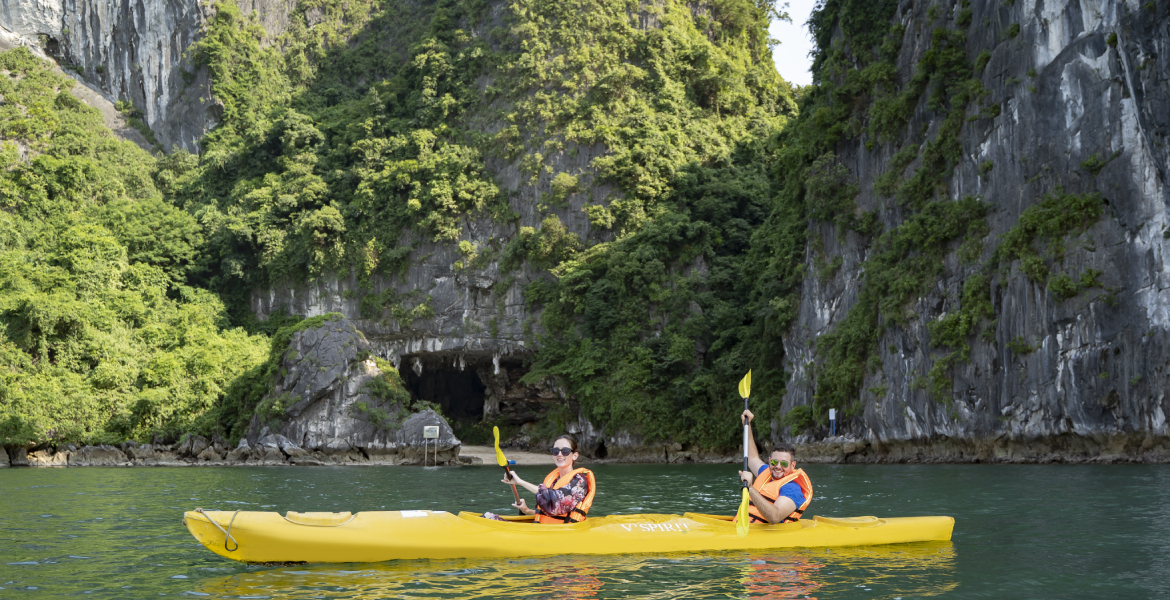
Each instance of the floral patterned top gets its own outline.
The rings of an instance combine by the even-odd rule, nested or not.
[[[564,487],[553,489],[548,488],[543,484],[539,485],[536,495],[537,507],[547,515],[560,516],[568,516],[572,508],[581,502],[588,495],[588,480],[583,474],[577,473]]]
[[[578,473],[564,486],[560,488],[549,488],[542,484],[538,486],[536,497],[537,508],[548,515],[557,516],[568,516],[575,505],[583,501],[588,494],[588,480],[583,474]],[[482,517],[495,520],[503,520],[496,513],[485,512]]]

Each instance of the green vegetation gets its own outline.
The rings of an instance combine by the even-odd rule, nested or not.
[[[1120,151],[1112,153],[1114,154],[1104,159],[1094,152],[1088,159],[1080,163],[1080,168],[1094,176],[1095,176],[1111,161],[1120,155]]]
[[[223,304],[212,292],[186,285],[205,242],[197,219],[167,203],[152,179],[156,161],[135,145],[117,140],[105,129],[101,114],[70,95],[74,80],[54,72],[24,48],[0,54],[0,134],[5,139],[0,147],[0,357],[0,437],[7,443],[121,440],[161,434],[173,436],[195,425],[242,373],[263,360],[264,338],[229,328]]]
[[[1025,355],[1029,354],[1035,350],[1035,348],[1028,344],[1022,336],[1017,336],[1009,341],[1007,345],[1009,349],[1018,355]]]
[[[1017,224],[1003,236],[994,256],[994,263],[1005,264],[1019,259],[1021,268],[1030,279],[1037,282],[1047,282],[1050,270],[1049,261],[1062,259],[1064,252],[1064,238],[1085,230],[1097,221],[1104,213],[1104,201],[1099,194],[1070,195],[1058,190],[1044,196],[1041,202],[1026,209],[1022,214]]]
[[[115,108],[126,118],[127,124],[142,134],[145,139],[153,146],[157,148],[159,144],[153,132],[145,122],[142,112],[127,101],[119,101],[115,104]]]

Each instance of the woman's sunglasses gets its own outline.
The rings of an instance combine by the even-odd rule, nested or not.
[[[779,465],[782,468],[788,468],[789,464],[789,461],[779,460],[773,460],[775,459],[769,461],[771,466],[775,466]]]
[[[574,451],[570,448],[564,447],[551,447],[551,453],[554,457],[559,454],[567,457]]]

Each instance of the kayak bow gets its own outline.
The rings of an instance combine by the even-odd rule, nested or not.
[[[239,511],[189,511],[184,514],[184,524],[202,544],[220,556],[247,563],[274,562],[377,562],[402,559],[500,558],[567,554],[609,554],[755,550],[797,547],[855,546],[950,540],[954,519],[946,516],[890,518],[865,517],[833,518],[817,516],[792,523],[750,525],[752,536],[740,537],[729,517],[687,513],[683,515],[648,514],[595,517],[579,523],[561,525],[535,524],[530,517],[507,517],[505,522],[483,519],[479,514],[462,512],[457,515],[442,511],[376,511],[356,513],[287,513]]]

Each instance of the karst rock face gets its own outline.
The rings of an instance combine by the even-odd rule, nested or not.
[[[912,303],[909,323],[885,328],[863,383],[856,410],[841,422],[843,437],[824,442],[825,429],[796,436],[786,427],[774,423],[774,436],[808,443],[810,455],[858,460],[1035,460],[1107,457],[1165,460],[1168,454],[1165,392],[1170,384],[1170,306],[1166,171],[1170,150],[1170,95],[1166,77],[1170,56],[1162,51],[1167,34],[1169,3],[1074,0],[973,0],[965,50],[969,58],[990,51],[980,82],[989,93],[985,102],[1000,104],[998,117],[967,119],[959,135],[963,153],[946,182],[950,200],[975,195],[991,206],[979,258],[961,261],[956,250],[948,253],[938,282]],[[813,404],[817,386],[817,343],[839,326],[858,301],[872,245],[853,231],[839,238],[829,223],[810,229],[810,239],[823,242],[826,254],[842,257],[838,272],[829,278],[805,277],[799,315],[785,343],[790,378],[783,409]],[[1099,194],[1105,201],[1101,218],[1064,239],[1065,258],[1050,262],[1053,270],[1076,276],[1090,269],[1100,270],[1099,283],[1067,298],[1029,277],[1018,259],[987,267],[1004,235],[1016,227],[1025,211],[1051,193]],[[881,197],[873,187],[901,145],[929,140],[941,117],[926,119],[925,101],[917,107],[901,139],[867,148],[863,138],[840,144],[836,156],[858,181],[858,210],[873,210],[888,230],[906,218],[897,203]],[[995,314],[984,322],[989,334],[971,338],[969,359],[956,360],[942,394],[933,394],[927,382],[931,369],[947,352],[932,339],[928,324],[959,308],[964,282],[978,272],[991,273],[990,298]],[[897,67],[902,84],[912,76],[931,43],[927,2],[901,2],[895,20],[906,26]],[[814,273],[813,252],[808,253],[808,273]]]
[[[1125,457],[1154,460],[1170,459],[1164,390],[1170,385],[1170,275],[1166,265],[1170,98],[1166,77],[1170,54],[1162,51],[1170,23],[1170,2],[1083,0],[971,0],[968,4],[902,0],[891,23],[905,26],[895,70],[905,86],[930,48],[940,9],[945,26],[955,28],[956,15],[969,8],[965,47],[968,61],[988,51],[986,65],[976,74],[988,96],[972,105],[958,135],[962,156],[944,179],[948,198],[978,197],[991,206],[979,256],[967,261],[952,247],[935,284],[910,303],[910,320],[884,327],[853,406],[830,441],[822,422],[796,435],[776,420],[771,437],[801,442],[808,456],[834,460],[1040,460],[1056,457]],[[537,318],[526,308],[522,291],[538,274],[526,268],[504,275],[495,261],[469,269],[452,268],[462,255],[453,244],[418,241],[405,273],[358,283],[353,276],[335,274],[254,290],[250,306],[261,318],[278,310],[308,316],[340,311],[363,336],[370,352],[420,374],[440,363],[486,376],[485,412],[528,414],[537,404],[568,401],[551,382],[523,387],[518,367],[531,350],[524,326]],[[128,100],[138,108],[164,148],[198,150],[198,139],[216,123],[217,107],[206,75],[185,53],[215,9],[200,0],[0,0],[0,27],[43,50],[113,100]],[[838,328],[859,300],[874,239],[827,224],[813,224],[800,308],[784,344],[789,380],[782,410],[813,405],[818,383],[818,341]],[[608,233],[593,230],[581,207],[621,193],[612,184],[592,181],[594,159],[607,153],[605,147],[567,145],[546,161],[552,172],[582,172],[586,189],[551,211],[536,209],[550,185],[548,176],[532,181],[512,162],[486,165],[517,215],[513,222],[497,223],[487,216],[465,219],[460,237],[481,248],[497,247],[521,226],[538,227],[544,214],[556,214],[567,229],[588,242],[604,241]],[[1026,273],[1019,259],[988,267],[1002,238],[1048,193],[1098,194],[1106,200],[1101,218],[1062,240],[1066,251],[1051,267],[1074,277],[1096,269],[1097,282],[1064,299]],[[873,189],[901,148],[932,140],[944,118],[922,98],[901,135],[875,143],[863,136],[839,142],[835,158],[856,180],[858,211],[872,211],[887,231],[906,221],[904,208]],[[301,408],[283,435],[302,445],[330,449],[365,427],[344,414],[353,380],[375,376],[366,362],[343,356],[344,369],[330,382],[286,381],[287,392],[325,394]],[[959,310],[965,282],[980,272],[991,274],[988,294],[995,313],[980,324],[989,334],[969,337],[970,352],[944,371],[949,382],[941,395],[923,383],[946,352],[932,340],[929,324]],[[283,32],[296,5],[295,0],[246,0],[239,3],[244,14],[255,12],[271,39]],[[424,302],[430,310],[411,318],[362,309],[362,295],[398,294],[407,310]],[[575,425],[590,445],[604,436],[612,446],[642,447],[637,439],[599,432],[583,419]],[[365,448],[397,443],[390,433],[360,435]],[[818,276],[817,254],[841,258],[834,273]],[[993,103],[1001,108],[995,116],[975,114]]]
[[[197,67],[186,50],[198,39],[207,20],[214,15],[213,3],[196,0],[1,0],[0,5],[0,27],[30,46],[36,47],[55,59],[73,75],[99,91],[112,102],[123,101],[133,104],[166,151],[182,148],[193,152],[198,150],[198,140],[217,122],[219,105],[212,96],[206,69]],[[278,36],[287,25],[296,0],[245,0],[238,3],[246,15],[255,11],[270,37]]]
[[[429,409],[410,414],[402,403],[408,399],[395,374],[384,374],[370,356],[371,345],[348,319],[339,316],[294,333],[280,360],[271,391],[261,402],[246,438],[249,447],[272,446],[289,457],[300,458],[303,453],[317,453],[334,458],[356,452],[371,460],[396,464],[421,463],[424,443],[438,453],[438,463],[456,463],[460,444],[444,418]],[[439,440],[424,442],[422,430],[423,425],[438,425],[441,433]]]

